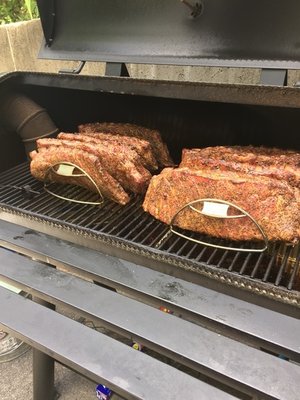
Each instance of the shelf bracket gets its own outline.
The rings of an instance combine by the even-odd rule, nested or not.
[[[279,86],[287,86],[287,75],[288,71],[285,69],[261,69],[260,84],[264,85]]]
[[[130,76],[125,63],[109,62],[106,63],[105,76],[108,76],[125,77],[129,77]]]

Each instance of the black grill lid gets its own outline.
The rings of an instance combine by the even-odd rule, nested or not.
[[[38,0],[38,4],[45,38],[39,56],[41,58],[96,61],[184,65],[197,65],[296,69],[300,68],[300,0],[294,0],[114,0]]]

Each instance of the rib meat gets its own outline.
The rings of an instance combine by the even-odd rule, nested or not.
[[[137,153],[123,145],[123,146],[112,142],[96,143],[87,143],[75,140],[51,139],[39,139],[37,142],[37,146],[39,150],[51,146],[63,147],[73,149],[80,149],[98,157],[102,165],[110,174],[114,178],[121,183],[124,188],[136,193],[144,193],[148,186],[151,176],[150,172],[144,168],[140,162],[140,158]]]
[[[187,167],[194,170],[205,170],[207,169],[225,171],[235,171],[241,173],[245,173],[251,176],[268,176],[280,180],[286,181],[293,186],[300,188],[300,154],[293,151],[276,149],[277,148],[269,148],[246,146],[240,146],[232,147],[219,146],[215,147],[209,147],[201,149],[183,149],[182,156],[181,168]]]
[[[98,122],[94,123],[90,123],[79,125],[78,129],[80,133],[93,133],[97,132],[115,134],[119,134],[117,135],[136,137],[148,141],[151,145],[156,158],[160,166],[173,166],[174,164],[171,158],[167,147],[165,143],[163,142],[159,132],[156,130],[149,129],[144,127],[133,124],[125,123],[117,123]]]
[[[292,242],[299,239],[300,233],[299,192],[293,188],[286,182],[263,176],[249,176],[245,174],[228,171],[224,172],[215,170],[196,171],[188,168],[180,168],[176,169],[166,168],[161,174],[153,177],[148,188],[143,205],[144,210],[165,223],[170,224],[173,216],[190,201],[206,198],[213,198],[228,201],[244,209],[261,225],[269,240],[278,240]],[[175,225],[189,230],[207,234],[212,236],[234,240],[253,240],[262,238],[257,228],[249,218],[226,219],[204,216],[186,208],[176,218]]]
[[[114,135],[106,133],[91,133],[85,132],[82,134],[62,133],[57,136],[61,139],[76,140],[85,142],[96,143],[104,142],[105,141],[110,142],[117,143],[123,146],[126,145],[130,149],[134,151],[140,156],[140,160],[143,165],[147,168],[151,170],[157,170],[158,166],[157,161],[155,158],[152,148],[149,142],[145,140],[134,137],[125,136],[117,135],[119,134]]]
[[[34,151],[30,153],[31,160],[32,160],[30,165],[31,173],[35,178],[42,181],[46,180],[46,175],[50,167],[58,163],[65,162],[69,162],[75,164],[89,174],[103,195],[118,203],[124,205],[129,202],[130,198],[119,183],[110,175],[100,162],[98,157],[80,149],[61,146],[50,146],[39,152]],[[58,175],[51,171],[48,177],[49,181],[53,181],[61,183],[68,183],[82,186],[92,191],[97,192],[96,188],[88,178],[84,177],[73,178]]]

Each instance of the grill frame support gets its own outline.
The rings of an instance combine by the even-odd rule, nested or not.
[[[299,309],[295,308],[292,313],[292,308],[276,302],[276,309],[272,310],[271,304],[257,305],[250,302],[238,299],[233,292],[223,294],[219,289],[206,287],[203,283],[194,284],[168,274],[106,255],[98,251],[89,249],[33,230],[29,231],[22,226],[0,221],[0,245],[41,262],[49,264],[61,270],[77,274],[86,280],[100,284],[125,294],[129,297],[158,308],[162,306],[173,311],[184,319],[220,332],[227,336],[238,337],[244,342],[257,347],[262,347],[272,352],[284,353],[290,358],[300,361],[300,357],[297,353],[298,338],[294,339],[293,336],[297,330],[295,325],[291,325],[290,312],[292,318],[299,319]],[[19,282],[28,287],[33,281],[35,275],[33,271],[29,282],[22,280],[21,265],[18,272],[19,276]],[[268,308],[268,315],[264,310]],[[226,315],[225,319],[219,315]],[[9,275],[8,269],[5,276]],[[45,297],[45,301],[50,299]]]
[[[48,355],[37,349],[33,347],[33,400],[54,400],[57,398],[58,394],[55,389],[54,382],[54,359]],[[34,295],[33,297],[34,302],[42,306],[55,311],[55,305],[48,302]]]
[[[54,304],[65,305],[71,311],[77,310],[86,318],[112,331],[144,345],[151,350],[155,350],[174,361],[208,377],[208,383],[214,386],[219,382],[224,393],[236,394],[227,388],[249,395],[257,395],[261,398],[272,399],[298,399],[300,367],[256,349],[259,342],[255,342],[253,348],[243,343],[243,337],[239,335],[228,338],[229,333],[219,331],[226,318],[225,313],[213,330],[204,325],[185,321],[175,311],[173,315],[166,314],[148,305],[121,292],[116,293],[88,282],[75,275],[76,269],[70,266],[70,270],[62,272],[50,266],[27,259],[23,256],[0,249],[2,260],[0,275],[8,282],[16,284],[30,293]],[[82,343],[78,356],[73,350],[75,341],[82,340],[84,336],[83,327],[78,326],[78,333],[75,328],[75,321],[67,322],[68,318],[42,309],[29,300],[24,304],[25,298],[11,294],[14,298],[9,299],[2,288],[0,295],[3,302],[11,301],[11,310],[3,308],[0,313],[0,324],[7,327],[40,350],[75,368],[91,379],[95,381],[95,372],[106,375],[115,385],[115,369],[120,368],[114,363],[108,363],[108,371],[106,372],[108,350],[113,343],[107,343],[106,355],[95,362],[92,354],[93,350],[88,343]],[[282,346],[277,347],[281,354],[286,356],[287,347],[291,345],[294,349],[293,359],[299,361],[300,351],[298,343],[299,319],[290,318],[280,314],[262,310],[266,317],[278,319],[279,338],[282,342]],[[147,370],[144,366],[136,367],[131,357],[119,371],[123,374],[129,369],[129,375],[138,368],[143,376],[136,387],[134,383],[130,390],[140,389]],[[196,392],[191,392],[192,397],[199,399],[201,384],[197,389],[197,383],[189,381]],[[274,328],[266,321],[261,321],[266,327],[270,338],[274,333]],[[246,308],[242,309],[237,319],[247,318]],[[203,295],[203,289],[195,284],[194,292]],[[27,310],[31,324],[22,310],[23,305]],[[125,388],[119,379],[117,385],[121,391]],[[259,316],[254,307],[254,317],[259,323]],[[38,315],[41,327],[34,323]],[[56,333],[60,326],[62,333],[55,337]],[[234,310],[228,309],[227,316],[231,315]],[[118,261],[111,258],[111,266]],[[63,333],[69,333],[72,345],[68,342],[69,336]],[[285,328],[289,334],[290,338],[283,332]],[[147,399],[149,394],[145,392],[143,398]],[[285,387],[293,387],[288,393]],[[124,351],[120,356],[124,362]],[[232,307],[236,301],[232,298]],[[275,380],[278,384],[272,385],[276,376]],[[103,263],[97,263],[100,268]],[[172,303],[167,308],[172,309]],[[98,346],[98,342],[92,341]]]

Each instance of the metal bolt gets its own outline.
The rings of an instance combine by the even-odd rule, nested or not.
[[[191,4],[189,1],[185,0],[179,0],[184,4],[192,11],[191,14],[192,17],[195,18],[201,15],[203,8],[203,4],[201,3],[195,3],[195,5]]]

